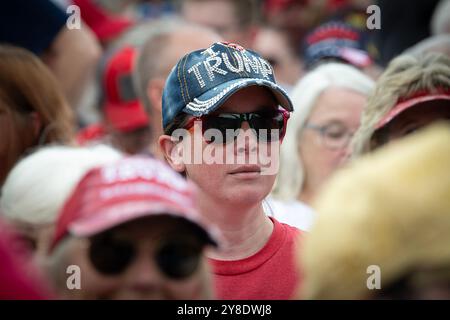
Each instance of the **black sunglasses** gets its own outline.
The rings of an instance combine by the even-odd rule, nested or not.
[[[201,121],[202,125],[202,133],[204,136],[207,143],[227,143],[235,140],[244,121],[248,122],[250,127],[259,141],[271,142],[281,140],[285,137],[287,122],[290,116],[289,112],[280,108],[279,109],[266,111],[245,113],[223,113],[215,115],[207,115],[199,117],[195,117],[190,119],[184,128],[188,130],[194,127],[195,121]],[[222,139],[217,141],[210,138],[205,137],[205,132],[209,129],[214,129],[219,131],[222,136]],[[230,131],[233,133],[230,136]]]
[[[164,241],[159,245],[153,258],[162,273],[168,278],[174,280],[181,280],[190,277],[197,269],[200,263],[202,252],[202,244],[198,241],[190,241],[184,237],[176,237]],[[89,257],[92,264],[99,273],[109,276],[119,275],[126,270],[136,257],[137,253],[137,249],[133,243],[129,241],[114,239],[110,233],[105,233],[91,238],[91,244],[89,250]]]

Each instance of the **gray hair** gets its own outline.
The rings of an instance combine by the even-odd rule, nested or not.
[[[411,47],[405,50],[404,54],[418,55],[422,55],[431,52],[441,53],[445,54],[450,57],[450,34],[441,34],[443,35],[438,35],[427,38],[423,40]]]
[[[187,30],[197,30],[203,32],[208,32],[217,37],[213,31],[208,28],[189,23],[175,17],[167,17],[152,22],[151,30],[147,35],[146,39],[139,51],[136,66],[133,71],[133,83],[136,91],[147,112],[151,114],[152,110],[151,103],[146,93],[149,82],[153,79],[159,77],[165,77],[173,65],[168,65],[169,61],[164,58],[167,52],[171,48],[167,45],[173,34]]]
[[[433,35],[447,34],[450,33],[450,0],[441,0],[436,6],[433,14],[431,19],[431,23],[430,27]]]
[[[146,40],[140,49],[138,55],[136,66],[133,71],[133,83],[140,100],[144,105],[148,113],[151,113],[152,107],[146,93],[147,87],[150,80],[156,77],[161,76],[163,72],[164,59],[161,59],[167,47],[167,43],[170,39],[171,34],[179,30],[182,23],[180,19],[172,18],[164,18],[152,23],[152,31],[147,35]]]
[[[295,111],[289,121],[285,138],[281,146],[280,167],[277,179],[272,193],[274,197],[284,201],[295,200],[298,196],[304,183],[304,169],[298,153],[298,138],[300,133],[303,129],[320,95],[326,90],[331,87],[335,87],[352,90],[365,96],[368,96],[374,88],[374,81],[357,69],[351,66],[345,64],[332,62],[320,65],[315,69],[308,73],[295,85],[291,93],[291,96]]]

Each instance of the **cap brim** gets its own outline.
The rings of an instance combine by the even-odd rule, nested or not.
[[[344,47],[339,49],[339,57],[343,59],[353,65],[357,67],[362,68],[366,67],[372,64],[373,62],[368,53],[362,50],[356,49],[354,48]]]
[[[199,116],[211,113],[212,112],[222,105],[231,95],[244,88],[252,86],[259,86],[268,88],[273,93],[279,104],[282,107],[288,111],[293,111],[293,105],[288,95],[284,89],[270,81],[266,80],[250,78],[242,78],[238,79],[235,79],[220,85],[211,90],[194,99],[194,101],[187,104],[183,111],[194,116]]]
[[[383,127],[389,123],[395,118],[408,109],[416,105],[426,102],[441,100],[448,101],[450,100],[450,95],[446,94],[437,94],[433,95],[429,95],[413,98],[405,101],[398,104],[393,108],[379,121],[375,127],[375,131]]]
[[[126,132],[130,131],[147,126],[149,122],[149,118],[143,107],[140,102],[136,101],[121,104],[107,103],[104,109],[107,122],[112,125],[115,129],[119,131]]]
[[[85,218],[72,223],[68,229],[71,234],[77,237],[90,237],[131,221],[141,218],[163,215],[167,215],[185,220],[198,228],[207,243],[216,246],[218,245],[217,237],[214,230],[210,230],[205,224],[191,218],[198,216],[197,212],[187,208],[183,208],[164,202],[156,202],[153,200],[135,200],[110,206],[94,215],[89,216]]]

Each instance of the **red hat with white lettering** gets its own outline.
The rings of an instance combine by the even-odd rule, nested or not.
[[[125,158],[117,163],[93,169],[87,173],[77,186],[74,192],[68,200],[60,213],[56,226],[55,236],[52,244],[51,250],[68,234],[80,237],[89,237],[130,221],[143,217],[159,215],[169,215],[184,219],[192,224],[207,243],[217,246],[217,230],[203,219],[198,212],[195,204],[196,190],[193,184],[187,181],[183,177],[159,160],[137,156]]]

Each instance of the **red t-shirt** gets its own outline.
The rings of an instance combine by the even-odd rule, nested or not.
[[[241,260],[227,261],[209,259],[213,270],[216,294],[217,299],[231,300],[235,299],[250,300],[283,300],[292,298],[301,278],[298,272],[296,264],[296,243],[299,237],[302,232],[296,228],[283,224],[272,218],[274,228],[268,242],[260,251],[249,257]]]

